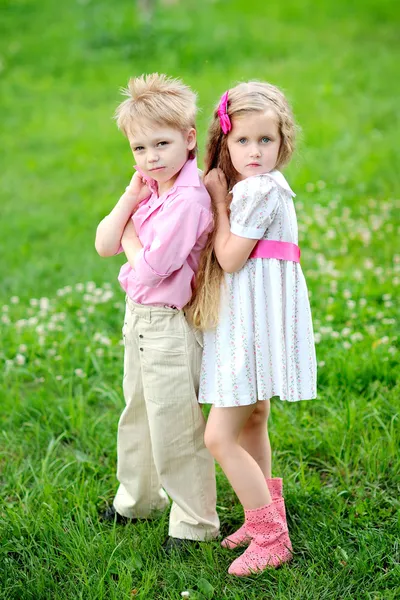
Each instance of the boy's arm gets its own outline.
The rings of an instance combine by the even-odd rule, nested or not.
[[[122,236],[127,223],[138,204],[151,194],[141,177],[138,173],[135,173],[128,187],[113,209],[99,224],[96,231],[95,248],[99,255],[103,257],[112,256],[116,254],[119,250]]]
[[[134,269],[135,267],[136,258],[139,252],[143,247],[138,237],[132,219],[127,224],[123,232],[121,240],[121,244],[127,259],[131,267]]]

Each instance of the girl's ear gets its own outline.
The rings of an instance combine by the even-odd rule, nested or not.
[[[191,128],[188,133],[187,136],[187,147],[189,151],[193,150],[196,146],[196,130],[193,128]]]

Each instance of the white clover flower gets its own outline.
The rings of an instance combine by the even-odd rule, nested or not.
[[[371,335],[375,335],[376,331],[376,326],[372,325],[368,325],[366,328],[367,332]]]
[[[330,305],[334,304],[335,299],[332,297],[328,297],[327,302],[328,305]]]
[[[356,304],[356,302],[352,300],[348,300],[347,302],[347,306],[350,310],[351,309],[355,308]]]
[[[310,182],[306,184],[305,188],[307,192],[312,193],[315,189],[315,184]]]
[[[353,342],[360,341],[364,339],[364,336],[359,332],[354,332],[350,337],[350,338]]]
[[[325,334],[331,333],[332,329],[332,327],[330,326],[326,327],[322,326],[320,329],[320,333],[324,335]]]
[[[362,307],[366,306],[367,302],[366,298],[360,298],[359,303],[360,306]]]
[[[80,378],[84,378],[86,375],[84,371],[80,368],[76,368],[74,372],[76,376]]]
[[[396,324],[396,319],[392,318],[386,318],[382,319],[382,324],[387,325],[392,325]]]
[[[57,352],[55,348],[50,348],[47,352],[48,356],[55,356]]]
[[[13,304],[17,304],[21,301],[20,300],[18,296],[13,296],[10,298],[10,302]]]
[[[1,317],[1,322],[7,325],[9,325],[11,322],[10,318],[5,314],[4,313]]]
[[[94,298],[89,294],[84,294],[83,297],[84,302],[89,302],[87,303],[93,302]]]
[[[31,298],[29,302],[31,307],[37,307],[39,305],[39,301],[35,298]]]
[[[48,298],[46,297],[42,297],[39,301],[39,305],[41,309],[41,310],[46,311],[48,310],[50,306],[50,302]]]
[[[19,319],[15,324],[16,328],[19,329],[20,329],[26,326],[28,322],[26,319]]]
[[[9,306],[7,305],[3,305],[2,308],[2,312],[9,312]]]
[[[85,317],[81,317],[78,319],[81,324],[87,323],[85,322],[87,321]]]
[[[77,283],[75,286],[75,290],[78,292],[80,292],[84,291],[84,284],[82,283]]]
[[[343,347],[347,350],[351,348],[351,343],[347,341],[344,341],[343,343]]]
[[[188,591],[182,591],[181,593],[181,597],[184,598],[190,598],[190,592]]]
[[[62,356],[58,355],[57,354],[54,358],[55,361],[59,361],[62,360]]]
[[[95,290],[96,288],[96,284],[92,281],[88,281],[86,285],[86,291],[91,292]]]
[[[326,186],[326,182],[322,180],[318,180],[316,186],[317,184],[318,189],[321,190],[325,188]]]
[[[62,289],[58,289],[56,292],[56,295],[59,297],[61,297],[65,295],[64,289],[60,288]]]
[[[46,344],[45,343],[46,341],[44,336],[39,336],[38,340],[38,344],[42,346]]]
[[[393,258],[393,262],[396,264],[400,264],[400,255],[394,255]]]
[[[376,314],[376,318],[378,319],[382,319],[384,317],[384,313],[382,311],[378,311]]]
[[[383,337],[379,340],[380,345],[381,344],[387,344],[389,341],[389,337],[387,336],[385,336]]]
[[[103,288],[109,290],[107,289],[112,289],[112,284],[110,282],[107,282],[103,283]]]
[[[96,354],[96,355],[100,357],[104,355],[104,349],[102,348],[98,348],[98,350],[97,348],[95,352]]]
[[[351,298],[352,294],[350,290],[346,289],[343,292],[343,296],[346,300],[347,299]]]
[[[384,306],[387,308],[389,308],[393,306],[393,302],[390,300],[388,300],[384,302]]]
[[[28,348],[26,344],[21,344],[18,349],[20,353],[26,353]]]
[[[330,322],[334,320],[334,316],[330,314],[326,316],[326,321]]]
[[[5,365],[7,369],[9,369],[13,367],[14,363],[15,362],[11,359],[7,359],[5,362]]]
[[[332,331],[331,333],[331,337],[334,339],[338,339],[340,337],[340,333],[336,331]]]
[[[367,270],[371,270],[374,266],[374,264],[372,260],[368,258],[364,260],[364,266]]]
[[[19,353],[15,356],[15,360],[16,364],[20,365],[24,365],[26,361],[26,359],[24,355]]]
[[[314,336],[314,340],[316,344],[320,343],[322,335],[321,337],[321,334],[319,332],[315,332]]]
[[[342,329],[341,334],[344,337],[348,336],[349,334],[350,336],[351,330],[351,329],[347,327],[346,327]]]
[[[60,375],[58,375],[54,378],[58,381],[62,381],[63,377]]]
[[[86,309],[88,314],[90,314],[94,313],[95,309],[95,307],[90,305],[91,306],[86,307],[88,308]]]
[[[394,286],[398,286],[400,282],[400,278],[399,277],[395,277],[392,279],[392,283]]]
[[[385,301],[391,300],[392,296],[390,293],[385,293],[384,295],[383,293],[382,299]]]
[[[68,285],[64,287],[64,293],[67,294],[71,293],[72,291],[72,286]]]
[[[393,346],[390,346],[388,349],[388,353],[393,355],[397,352],[397,348]]]
[[[38,377],[40,378],[36,378],[35,382],[38,383],[43,383],[45,382],[45,378],[43,377]]]

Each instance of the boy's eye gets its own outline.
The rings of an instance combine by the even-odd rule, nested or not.
[[[136,146],[138,147],[134,147],[133,151],[136,152],[143,150],[145,148],[142,146]]]
[[[166,141],[162,141],[158,143],[157,146],[163,146],[168,145],[169,142]]]
[[[269,138],[266,136],[264,136],[261,141],[263,142],[261,143],[267,143],[271,141],[270,138]]]

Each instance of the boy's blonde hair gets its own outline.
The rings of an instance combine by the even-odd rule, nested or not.
[[[227,113],[230,118],[242,116],[254,112],[264,112],[269,109],[273,109],[277,117],[281,141],[276,167],[280,169],[288,163],[294,151],[296,131],[297,129],[291,109],[282,91],[272,84],[252,81],[245,83],[241,83],[228,91],[228,98]],[[196,287],[194,296],[189,308],[189,314],[194,325],[200,329],[205,329],[216,326],[218,322],[221,284],[223,280],[223,271],[220,266],[213,250],[215,234],[211,234],[206,247],[202,255],[196,279]],[[233,167],[228,148],[227,137],[222,131],[218,115],[218,105],[215,109],[208,133],[205,162],[205,175],[214,168],[220,168],[225,173],[229,191],[237,181],[238,174]],[[214,217],[216,220],[216,213],[214,208]]]
[[[153,125],[168,126],[183,132],[195,127],[195,121],[197,109],[197,95],[179,79],[171,78],[163,74],[154,73],[129,79],[127,88],[122,89],[122,93],[128,97],[116,108],[115,117],[118,127],[126,137],[134,132],[136,127],[149,124]]]

